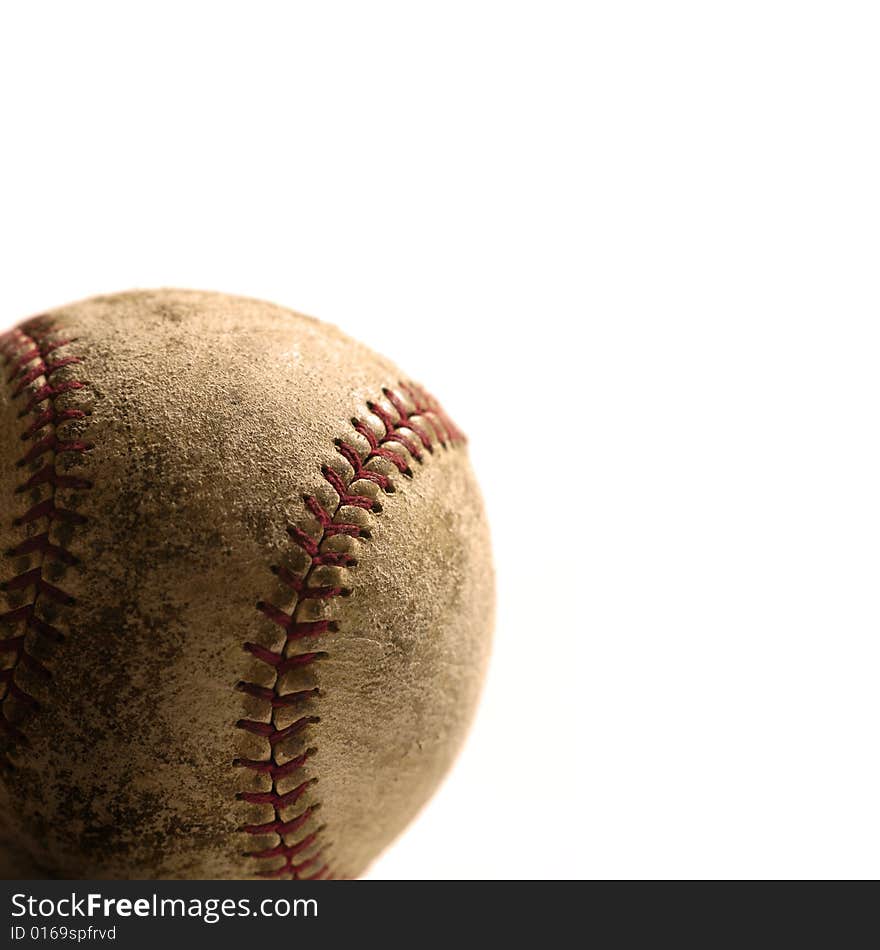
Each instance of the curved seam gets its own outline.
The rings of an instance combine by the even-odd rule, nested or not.
[[[338,499],[331,512],[313,494],[304,496],[305,506],[320,530],[311,532],[292,524],[287,530],[294,544],[308,559],[307,570],[296,573],[274,565],[272,571],[295,595],[289,612],[263,600],[255,605],[265,618],[285,629],[285,642],[279,653],[253,643],[244,643],[244,651],[273,670],[272,687],[244,681],[235,684],[238,690],[269,703],[269,722],[241,718],[235,726],[264,739],[264,758],[254,759],[235,758],[233,765],[270,777],[270,791],[238,792],[238,800],[273,807],[273,818],[267,822],[243,825],[239,830],[255,836],[276,834],[278,844],[245,853],[255,860],[282,858],[284,862],[270,869],[256,868],[253,876],[305,880],[330,879],[338,876],[324,854],[329,846],[322,842],[324,824],[297,838],[320,807],[320,800],[287,819],[284,815],[319,779],[308,775],[308,762],[318,750],[312,745],[285,763],[278,760],[278,746],[288,739],[310,731],[321,721],[318,716],[304,714],[282,729],[278,722],[278,711],[320,700],[320,688],[284,693],[282,683],[286,671],[310,665],[329,655],[326,651],[297,650],[309,638],[340,630],[336,620],[302,621],[297,615],[301,606],[312,599],[331,601],[351,594],[349,587],[316,583],[316,572],[324,567],[354,569],[358,560],[349,553],[328,549],[328,540],[340,535],[367,542],[371,536],[368,529],[344,518],[343,508],[358,508],[378,515],[383,507],[369,494],[354,490],[357,482],[368,482],[387,494],[396,491],[391,477],[382,470],[381,464],[407,478],[414,477],[408,458],[419,464],[439,445],[443,450],[467,441],[434,398],[412,383],[399,383],[395,391],[387,387],[382,390],[386,406],[369,400],[365,407],[385,431],[380,435],[359,417],[351,420],[352,429],[367,443],[366,451],[338,437],[334,446],[350,472],[344,476],[327,464],[321,468],[321,475]],[[279,782],[299,772],[302,779],[290,790],[281,794]],[[317,843],[318,849],[302,859],[303,853]]]
[[[57,398],[82,389],[88,383],[72,377],[55,384],[52,377],[63,368],[84,362],[79,355],[49,357],[76,341],[68,338],[49,339],[62,330],[48,317],[34,317],[0,336],[0,353],[9,372],[6,383],[13,387],[11,397],[14,402],[27,396],[18,418],[34,417],[21,433],[21,440],[32,444],[16,462],[18,468],[34,467],[31,475],[16,487],[15,494],[32,493],[32,503],[25,513],[13,519],[13,526],[24,528],[25,539],[5,552],[8,558],[27,558],[27,567],[0,584],[2,592],[32,590],[23,603],[0,614],[0,626],[20,627],[20,634],[0,638],[0,652],[6,665],[0,673],[0,768],[15,769],[9,754],[29,744],[23,725],[39,708],[39,701],[18,679],[24,669],[44,680],[51,680],[52,672],[38,655],[64,641],[66,635],[39,610],[44,600],[63,607],[74,604],[74,597],[46,578],[50,561],[60,572],[79,561],[70,549],[52,538],[53,523],[83,524],[87,518],[57,504],[58,489],[91,489],[90,480],[59,471],[58,458],[64,455],[82,455],[93,447],[91,443],[76,439],[65,440],[59,430],[64,422],[86,418],[88,412],[76,407],[59,408]],[[42,498],[44,484],[49,488]]]

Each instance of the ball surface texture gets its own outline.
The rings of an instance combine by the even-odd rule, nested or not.
[[[462,434],[436,401],[389,362],[329,325],[268,303],[207,292],[161,290],[93,298],[25,321],[0,338],[0,638],[0,873],[9,878],[356,878],[411,820],[449,768],[473,714],[487,659],[493,615],[493,577],[486,521]]]

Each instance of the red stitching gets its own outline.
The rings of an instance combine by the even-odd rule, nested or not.
[[[272,833],[283,835],[295,833],[305,824],[318,809],[319,805],[315,804],[304,810],[299,816],[287,821],[281,821],[276,812],[276,818],[272,821],[261,824],[243,826],[242,830],[253,835],[262,835]],[[302,847],[302,842],[298,842],[285,848],[291,848]]]
[[[282,795],[275,792],[244,792],[239,794],[239,799],[256,804],[271,804],[277,808],[286,807],[296,802],[305,792],[308,788],[316,783],[318,779],[312,778],[301,783],[290,791]]]
[[[312,833],[294,846],[279,845],[259,851],[250,852],[251,856],[258,857],[271,857],[282,854],[289,855],[295,854],[303,850],[315,841],[317,837],[317,833]],[[270,874],[275,872],[266,872]]]
[[[237,723],[237,727],[266,738],[270,745],[273,746],[298,733],[311,724],[317,724],[320,720],[318,716],[302,717],[283,729],[275,729],[272,724],[246,719],[240,719]]]
[[[316,753],[317,749],[313,747],[308,749],[299,756],[280,766],[268,761],[245,759],[234,759],[234,765],[244,767],[263,774],[268,774],[275,778],[281,778],[292,773],[301,768],[307,759]]]
[[[55,396],[61,395],[67,392],[79,390],[86,387],[86,383],[81,381],[73,380],[53,385],[47,384],[41,387],[33,394],[24,407],[19,413],[19,417],[24,417],[37,406],[48,399],[54,399]]]
[[[57,471],[59,456],[86,453],[93,445],[80,440],[64,440],[57,430],[64,422],[86,418],[86,410],[56,405],[57,396],[83,389],[87,383],[77,379],[53,382],[54,375],[63,368],[83,363],[82,357],[71,355],[49,360],[50,355],[75,341],[71,338],[48,339],[59,331],[50,318],[37,316],[0,336],[0,348],[13,400],[29,394],[18,416],[23,419],[33,412],[35,417],[25,427],[20,439],[33,442],[15,464],[21,469],[42,461],[41,466],[14,489],[17,495],[48,486],[48,497],[37,500],[23,514],[13,519],[13,525],[27,529],[36,522],[46,521],[47,530],[26,537],[4,553],[11,558],[29,557],[32,565],[0,584],[0,591],[30,592],[25,603],[0,614],[0,626],[21,628],[21,633],[0,639],[0,653],[7,657],[7,665],[0,673],[0,767],[12,768],[10,754],[16,746],[28,745],[19,715],[14,723],[9,717],[8,700],[31,712],[40,704],[15,680],[19,670],[24,668],[45,679],[52,679],[49,668],[31,653],[30,644],[38,639],[56,645],[65,639],[61,630],[38,615],[37,610],[42,599],[64,606],[74,603],[74,597],[44,577],[44,570],[50,562],[65,567],[79,562],[70,550],[50,540],[50,526],[55,521],[81,525],[86,519],[74,511],[58,507],[55,494],[59,488],[90,489],[90,480]]]
[[[47,482],[57,488],[87,489],[92,487],[91,481],[80,477],[59,474],[52,465],[46,465],[35,473],[30,478],[15,489],[15,493],[22,493]]]
[[[270,822],[244,825],[240,830],[251,835],[278,834],[281,842],[269,848],[247,852],[254,859],[284,858],[278,867],[255,870],[257,877],[309,880],[333,878],[329,865],[321,859],[328,845],[298,862],[293,859],[319,840],[323,826],[290,843],[286,839],[303,829],[321,804],[315,803],[290,820],[283,820],[281,810],[293,806],[318,779],[306,778],[286,794],[279,792],[278,781],[308,767],[308,762],[317,750],[314,746],[284,764],[277,762],[276,747],[286,739],[308,731],[321,720],[315,715],[303,715],[284,728],[277,727],[275,710],[305,704],[320,697],[319,688],[282,693],[282,677],[288,670],[312,664],[328,654],[320,650],[287,654],[291,643],[339,630],[336,620],[297,621],[296,609],[305,600],[331,601],[352,593],[347,587],[316,583],[315,571],[323,567],[356,568],[357,558],[348,553],[328,550],[325,542],[338,535],[369,541],[371,531],[345,518],[346,509],[356,508],[378,514],[383,507],[355,483],[371,483],[388,494],[395,490],[388,467],[407,478],[414,476],[410,462],[423,463],[425,453],[465,442],[464,438],[433,398],[414,385],[401,383],[396,390],[385,388],[382,392],[388,406],[369,401],[366,410],[381,425],[382,433],[365,420],[353,418],[350,425],[366,445],[366,450],[344,439],[335,439],[335,449],[351,471],[342,472],[326,464],[321,469],[322,477],[338,499],[331,513],[314,494],[303,497],[306,509],[318,524],[319,536],[293,524],[287,530],[293,542],[308,558],[308,569],[299,572],[280,565],[271,568],[280,581],[297,596],[290,613],[266,601],[258,601],[257,608],[269,621],[285,630],[285,644],[280,653],[248,641],[243,650],[275,671],[272,687],[241,681],[235,689],[270,704],[270,722],[241,718],[235,726],[266,741],[266,759],[236,758],[233,765],[271,777],[270,791],[240,792],[237,797],[244,802],[272,805],[274,817]]]
[[[23,515],[13,520],[13,525],[20,526],[45,518],[50,521],[58,520],[81,524],[85,522],[85,517],[73,511],[59,508],[55,504],[54,498],[49,498],[34,505]],[[56,488],[56,483],[50,480],[51,485]]]
[[[43,555],[68,564],[78,564],[78,558],[66,549],[51,543],[48,532],[44,533],[30,537],[17,546],[9,549],[8,555],[14,557],[20,557],[39,550]]]

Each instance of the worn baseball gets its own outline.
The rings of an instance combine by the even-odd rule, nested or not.
[[[7,878],[44,877],[126,879],[253,878],[356,878],[416,814],[449,768],[472,717],[487,659],[493,611],[493,579],[486,521],[461,432],[435,399],[386,360],[331,326],[268,303],[204,292],[163,290],[98,297],[26,320],[0,337],[0,564],[0,698],[0,869]]]

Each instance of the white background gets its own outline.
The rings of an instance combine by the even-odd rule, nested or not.
[[[493,524],[500,596],[494,660],[478,721],[456,769],[414,826],[374,867],[372,877],[880,876],[878,725],[880,518],[878,327],[880,26],[871,3],[238,3],[6,4],[0,23],[0,324],[94,293],[163,285],[209,288],[268,298],[337,323],[424,380],[468,433]]]

